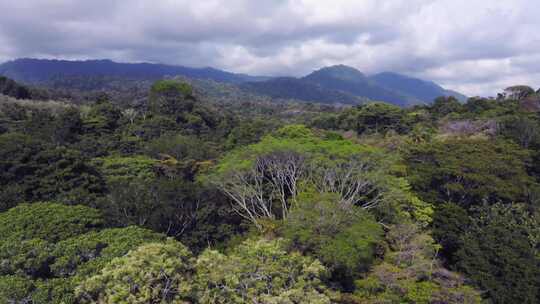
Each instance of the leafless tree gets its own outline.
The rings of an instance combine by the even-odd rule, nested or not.
[[[383,199],[382,193],[377,188],[373,177],[371,165],[368,161],[364,161],[360,159],[351,159],[349,160],[335,164],[325,165],[313,163],[310,167],[310,172],[309,177],[319,192],[334,193],[339,194],[341,198],[339,203],[346,208],[356,205],[366,209],[370,209],[376,207]]]
[[[129,108],[122,111],[122,115],[127,118],[130,122],[130,124],[133,124],[135,119],[136,118],[138,114],[136,110],[132,108]]]
[[[256,159],[252,167],[246,170],[234,170],[230,172],[224,177],[214,183],[234,202],[233,207],[236,212],[241,216],[255,224],[258,228],[262,228],[259,223],[258,219],[265,218],[273,219],[286,217],[290,206],[290,199],[294,200],[298,191],[298,181],[303,175],[305,171],[305,158],[301,154],[290,151],[282,151],[278,152],[274,152],[261,156]],[[273,205],[276,201],[280,204],[278,209]],[[275,213],[280,213],[279,216]]]

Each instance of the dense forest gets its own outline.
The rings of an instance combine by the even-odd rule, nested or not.
[[[86,94],[23,86],[7,78],[0,78],[0,175],[0,303],[258,303],[263,304],[338,303],[540,303],[540,92],[526,86],[512,86],[494,98],[470,98],[464,103],[453,97],[438,97],[430,104],[404,108],[381,101],[341,107],[307,103],[235,102],[216,101],[203,87],[171,78],[144,85],[137,81],[137,103],[120,102],[114,89]],[[78,102],[69,102],[76,94]]]

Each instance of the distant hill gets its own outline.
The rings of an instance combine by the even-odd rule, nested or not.
[[[119,77],[149,80],[162,78],[166,76],[183,76],[198,79],[208,79],[220,82],[233,83],[239,83],[249,81],[257,81],[269,79],[268,78],[231,73],[212,68],[194,68],[179,66],[158,64],[142,63],[118,63],[108,60],[96,60],[76,61],[56,60],[34,59],[17,59],[0,65],[0,74],[20,82],[31,84],[46,84],[52,79],[57,79],[61,77],[84,76],[100,76]]]
[[[239,86],[243,89],[257,94],[269,96],[278,99],[292,99],[317,102],[321,103],[342,104],[358,104],[362,102],[362,98],[346,92],[324,88],[323,86],[301,79],[290,77],[282,77],[260,82],[251,82],[245,83]]]
[[[342,91],[357,96],[361,96],[372,100],[389,102],[397,105],[404,106],[421,103],[421,101],[401,93],[381,86],[367,77],[362,73],[354,68],[342,65],[337,65],[320,69],[302,78],[305,81],[317,84],[328,89]]]
[[[420,100],[430,102],[436,98],[442,96],[455,96],[459,101],[464,101],[468,98],[466,96],[457,92],[445,89],[433,82],[410,77],[395,73],[389,72],[384,72],[369,77],[369,79],[381,86],[392,90],[397,91],[417,99]]]

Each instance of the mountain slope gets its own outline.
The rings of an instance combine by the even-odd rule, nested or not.
[[[401,93],[426,102],[431,102],[436,98],[442,96],[453,96],[462,101],[464,101],[468,98],[464,95],[453,91],[447,90],[433,82],[410,77],[395,73],[389,72],[383,72],[369,77],[369,79],[381,86]]]
[[[123,77],[135,79],[157,79],[167,76],[175,76],[179,75],[199,79],[210,79],[215,81],[231,83],[239,83],[247,81],[256,81],[269,79],[265,77],[258,77],[241,74],[230,73],[212,68],[192,68],[180,66],[144,63],[118,63],[108,60],[96,60],[76,61],[56,60],[34,59],[17,59],[0,65],[0,74],[18,81],[32,84],[45,83],[56,77],[63,76],[100,76]]]
[[[241,88],[245,90],[256,94],[269,96],[273,98],[284,99],[295,99],[300,100],[334,104],[338,103],[343,104],[358,104],[362,102],[362,98],[349,93],[344,92],[337,90],[333,90],[325,88],[317,84],[300,79],[291,77],[281,77],[261,82],[250,82],[240,85]]]
[[[372,81],[362,73],[354,68],[342,65],[326,67],[316,71],[302,78],[303,80],[317,84],[327,89],[343,91],[353,95],[365,97],[372,100],[384,101],[398,105],[403,106],[419,103],[422,101],[396,91],[383,87]]]

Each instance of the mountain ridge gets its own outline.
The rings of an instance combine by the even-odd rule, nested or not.
[[[353,67],[342,65],[327,66],[316,70],[309,74],[302,77],[278,77],[254,76],[246,74],[234,73],[210,67],[199,68],[155,63],[123,63],[115,62],[109,59],[72,61],[68,60],[21,58],[0,64],[0,74],[22,83],[33,85],[53,85],[58,78],[81,77],[81,81],[86,77],[109,76],[130,79],[155,80],[167,77],[181,76],[195,79],[210,80],[235,85],[247,92],[279,99],[293,99],[311,102],[345,104],[357,104],[369,101],[384,101],[404,107],[419,104],[431,103],[436,97],[453,95],[463,101],[467,97],[459,93],[445,89],[436,83],[392,72],[385,72],[373,75],[367,75]]]

